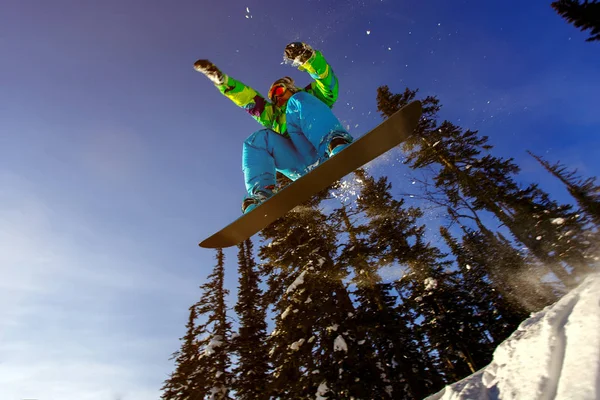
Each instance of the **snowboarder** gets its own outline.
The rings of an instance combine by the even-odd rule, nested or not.
[[[296,180],[320,163],[333,156],[351,143],[353,139],[330,109],[338,98],[338,79],[320,51],[316,51],[309,45],[298,41],[287,45],[284,52],[284,57],[298,65],[299,70],[308,72],[314,81],[303,88],[296,87],[292,78],[286,77],[276,80],[271,86],[268,93],[269,102],[255,90],[223,73],[211,61],[202,59],[194,62],[194,69],[202,73],[212,81],[220,92],[246,111],[265,128],[253,133],[243,143],[242,164],[247,192],[242,204],[242,213],[248,213],[274,194],[277,170],[292,180]]]

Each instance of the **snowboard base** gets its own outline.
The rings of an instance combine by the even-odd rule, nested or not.
[[[366,134],[356,140],[335,156],[325,161],[305,175],[290,184],[250,212],[242,216],[221,230],[199,243],[199,247],[210,248],[223,248],[236,245],[249,238],[297,206],[306,202],[315,194],[323,190],[338,180],[388,151],[402,142],[412,134],[417,125],[422,113],[422,107],[420,101],[414,101],[404,107]]]

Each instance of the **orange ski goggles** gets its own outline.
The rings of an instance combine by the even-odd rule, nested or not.
[[[279,85],[275,85],[270,88],[268,96],[273,102],[278,103],[278,99],[282,97],[285,93],[288,90],[286,86],[282,84],[277,84]]]

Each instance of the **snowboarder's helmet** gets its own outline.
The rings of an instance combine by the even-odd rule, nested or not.
[[[286,90],[290,90],[294,93],[298,92],[298,88],[294,84],[294,80],[290,77],[286,76],[275,81],[271,86],[268,93],[268,96],[271,101],[275,103],[276,102],[275,97],[278,97],[284,94]]]

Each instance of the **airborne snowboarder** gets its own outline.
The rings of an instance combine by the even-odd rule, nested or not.
[[[283,56],[297,65],[299,70],[308,72],[314,80],[304,88],[296,87],[292,78],[286,77],[276,80],[271,86],[268,92],[270,102],[254,89],[221,72],[217,66],[208,60],[202,59],[194,62],[194,69],[202,73],[212,81],[220,92],[246,111],[265,128],[252,133],[243,143],[242,164],[247,194],[242,203],[242,213],[248,213],[274,194],[277,170],[294,181],[307,173],[315,166],[338,153],[354,140],[331,110],[338,97],[338,79],[320,51],[315,51],[310,45],[299,42],[287,44]]]

